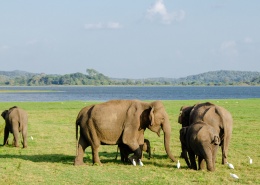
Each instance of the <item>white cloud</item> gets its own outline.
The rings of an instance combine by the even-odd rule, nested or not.
[[[93,29],[117,29],[122,28],[122,25],[120,23],[116,22],[109,22],[107,23],[97,23],[85,24],[84,28],[88,30]]]
[[[148,9],[147,12],[147,17],[152,20],[153,19],[159,18],[162,23],[166,24],[170,24],[174,21],[181,21],[185,18],[186,14],[185,11],[182,10],[174,12],[168,12],[165,5],[164,4],[163,0],[157,0],[153,6]]]
[[[222,43],[220,49],[223,54],[230,56],[237,56],[238,54],[237,45],[235,41],[226,41]]]
[[[121,23],[115,22],[110,22],[108,23],[107,23],[106,27],[112,29],[118,29],[122,27],[120,24]]]

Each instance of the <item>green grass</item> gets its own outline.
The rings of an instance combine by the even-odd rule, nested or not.
[[[177,121],[180,107],[184,105],[193,105],[194,103],[206,101],[185,100],[163,101],[170,118],[172,126],[171,149],[175,157],[181,161],[181,169],[176,169],[176,163],[171,162],[164,150],[162,132],[160,137],[147,129],[144,136],[150,140],[152,148],[152,159],[148,160],[145,152],[143,161],[144,167],[128,165],[121,163],[119,158],[115,160],[117,146],[101,146],[100,151],[100,156],[103,166],[92,165],[91,149],[87,148],[84,160],[87,165],[81,166],[73,166],[73,162],[75,157],[75,120],[80,109],[96,102],[83,102],[79,101],[59,102],[0,102],[0,112],[12,106],[16,105],[26,110],[29,114],[28,145],[28,149],[16,148],[9,146],[0,146],[0,184],[106,184],[110,183],[117,184],[204,184],[260,184],[260,164],[259,160],[260,154],[260,116],[259,112],[260,99],[244,99],[240,100],[207,100],[224,107],[232,113],[234,121],[233,133],[228,156],[229,162],[235,166],[234,170],[228,169],[226,165],[221,165],[221,150],[218,151],[216,171],[214,172],[188,170],[183,158],[179,158],[181,150],[179,139],[179,130],[182,126]],[[0,142],[3,142],[4,119],[0,118]],[[241,178],[237,181],[233,180],[229,174],[231,172],[236,174]],[[253,164],[249,165],[247,156],[253,157]],[[29,139],[32,135],[33,139]]]

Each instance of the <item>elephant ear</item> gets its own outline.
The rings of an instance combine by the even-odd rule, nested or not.
[[[151,108],[153,109],[151,109],[149,117],[150,121],[150,125],[153,125],[154,123],[154,107]]]
[[[216,110],[214,106],[210,107],[207,111],[206,110],[203,117],[202,120],[208,123],[210,122],[211,123],[215,123],[213,124],[218,123],[219,123],[220,119],[218,115],[217,113],[216,115]]]
[[[6,115],[8,112],[8,110],[6,110],[2,112],[1,116],[5,119]]]

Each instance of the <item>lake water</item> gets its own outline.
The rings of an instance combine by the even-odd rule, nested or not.
[[[92,87],[88,86],[55,86],[33,87],[18,87],[0,86],[0,92],[3,90],[17,90],[22,92],[16,92],[0,93],[0,102],[27,101],[34,101],[38,102],[47,101],[69,101],[73,100],[88,101],[105,101],[113,99],[129,99],[152,100],[178,100],[201,99],[235,99],[256,98],[260,98],[260,86],[252,86],[240,87],[242,86],[215,87],[199,86],[201,87],[193,86],[194,87],[186,86],[181,87],[167,86],[142,86],[138,87],[134,86],[116,86],[111,87],[107,86],[96,86]]]

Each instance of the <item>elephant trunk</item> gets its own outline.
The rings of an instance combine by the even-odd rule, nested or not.
[[[176,162],[176,160],[172,154],[170,150],[170,144],[171,130],[169,122],[167,123],[165,123],[162,128],[164,132],[164,144],[166,152],[169,158],[174,162]]]

